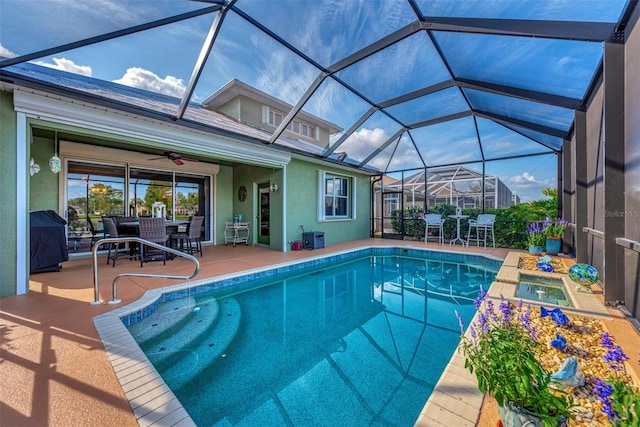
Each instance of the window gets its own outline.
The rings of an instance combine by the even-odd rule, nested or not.
[[[334,174],[324,171],[319,171],[319,205],[318,214],[319,220],[350,219],[355,218],[355,177]]]
[[[318,137],[316,133],[316,127],[298,120],[294,119],[287,125],[286,130],[295,134],[303,136],[312,139],[317,139]],[[286,115],[282,113],[265,106],[264,108],[268,114],[264,116],[268,119],[265,121],[269,124],[277,127],[281,124]]]

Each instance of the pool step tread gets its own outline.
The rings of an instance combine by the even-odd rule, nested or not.
[[[141,347],[151,341],[156,341],[160,339],[169,340],[174,339],[176,334],[180,331],[184,324],[188,322],[195,312],[194,310],[201,310],[197,307],[195,299],[191,297],[167,302],[158,305],[157,309],[145,319],[128,327],[131,334]],[[207,316],[201,316],[202,318],[209,317],[211,322],[214,322],[218,309],[217,304],[214,299],[211,303],[212,310],[207,310]]]
[[[129,329],[134,329],[136,340],[149,359],[158,370],[176,363],[189,353],[180,350],[180,347],[194,347],[207,338],[216,322],[220,311],[218,303],[214,298],[196,304],[194,300],[186,304],[179,304],[179,300],[161,304],[157,310],[143,322],[136,323]],[[197,316],[197,322],[191,321]]]
[[[160,361],[155,361],[153,355],[149,357],[170,387],[174,390],[184,386],[189,386],[191,380],[207,368],[209,363],[224,357],[226,350],[235,337],[239,329],[242,315],[240,304],[233,298],[227,298],[218,302],[219,310],[215,323],[208,328],[204,334],[200,334],[198,340],[191,340],[186,343],[174,342],[168,343],[163,351],[177,353],[178,357],[164,358]],[[170,367],[172,375],[165,373]]]

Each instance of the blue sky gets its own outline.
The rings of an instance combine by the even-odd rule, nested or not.
[[[237,6],[306,54],[309,61],[295,55],[235,13],[228,13],[191,100],[200,102],[234,77],[294,106],[320,73],[314,62],[325,68],[417,19],[407,2],[395,0],[341,1],[238,1]],[[603,50],[601,44],[442,32],[433,34],[441,50],[448,54],[449,65],[445,65],[423,31],[337,73],[337,77],[376,103],[452,78],[448,66],[460,77],[516,86],[531,90],[543,89],[565,96],[581,98]],[[184,92],[205,37],[216,14],[207,15],[35,60],[40,65],[178,97]],[[81,0],[1,0],[0,5],[0,56],[12,57],[79,40],[175,14],[210,7],[208,3],[172,0],[99,0],[88,2]],[[536,1],[478,0],[418,1],[419,6],[433,16],[492,16],[516,18],[616,21],[625,0],[582,0],[579,9],[575,0]],[[467,119],[412,131],[412,135],[427,165],[477,160],[480,155],[475,127]],[[516,161],[487,162],[487,173],[498,176],[525,201],[542,198],[541,189],[556,184],[556,156],[543,155]],[[325,80],[303,109],[346,129],[371,107],[368,103],[330,78]],[[467,93],[468,98],[482,106],[515,116],[521,111],[550,126],[568,126],[573,112],[528,101],[502,99],[495,95]],[[550,151],[526,137],[488,120],[477,120],[486,157]],[[465,109],[467,105],[459,90],[449,90],[389,108],[406,124]],[[340,148],[360,162],[398,130],[400,125],[379,112],[364,123]],[[396,150],[394,164],[408,167],[418,159],[414,149]],[[370,163],[382,168],[388,159],[381,155]],[[400,147],[412,147],[405,132]]]

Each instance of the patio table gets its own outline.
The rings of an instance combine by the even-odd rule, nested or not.
[[[454,219],[456,219],[457,224],[456,225],[456,238],[455,238],[450,241],[450,246],[459,240],[462,244],[463,246],[467,246],[465,240],[461,238],[460,233],[460,224],[461,220],[470,217],[467,215],[450,215],[447,217]]]
[[[189,224],[189,220],[179,220],[175,221],[165,221],[165,226],[167,231],[167,235],[171,235],[173,233],[178,231],[178,227],[185,226]],[[134,228],[135,230],[135,234],[139,234],[139,221],[128,221],[119,223],[119,226],[123,227]]]

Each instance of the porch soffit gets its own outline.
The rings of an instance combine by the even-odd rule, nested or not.
[[[158,149],[157,144],[160,143],[169,148],[208,158],[213,162],[217,160],[225,160],[260,166],[282,167],[291,161],[290,153],[264,146],[192,129],[177,124],[173,124],[89,103],[37,91],[17,88],[14,91],[14,107],[17,112],[25,113],[27,117],[40,119],[60,124],[75,126],[83,129],[99,131],[114,135],[148,141],[148,144],[140,143],[141,147]]]

